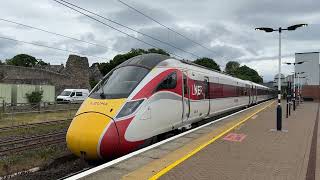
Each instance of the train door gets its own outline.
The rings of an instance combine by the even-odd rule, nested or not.
[[[205,102],[206,100],[207,111],[206,116],[209,116],[210,114],[210,107],[211,109],[210,104],[210,84],[209,77],[205,77],[205,89],[204,94],[205,92],[204,97]]]
[[[190,115],[190,89],[188,85],[187,71],[184,71],[183,74],[182,91],[183,91],[182,94],[182,122],[186,122],[188,119]]]
[[[255,90],[256,96],[255,103],[259,102],[258,101],[258,91],[257,86],[255,86]]]
[[[246,85],[246,89],[248,98],[248,105],[250,105],[251,101],[251,93],[250,89],[251,89],[249,85]]]
[[[253,104],[254,102],[255,96],[254,91],[254,87],[255,86],[251,85],[251,103],[249,104]]]

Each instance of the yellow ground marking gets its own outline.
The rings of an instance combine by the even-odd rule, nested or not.
[[[266,106],[262,108],[250,115],[245,118],[241,121],[236,124],[230,128],[226,130],[206,143],[200,146],[194,150],[190,153],[165,168],[150,178],[150,180],[157,179],[159,178],[166,173],[178,165],[192,156],[197,153],[204,148],[215,141],[229,132],[241,124],[248,120],[253,116],[265,109],[269,106],[275,102],[275,101],[271,103],[270,103]]]
[[[233,129],[237,127],[242,124],[256,114],[265,109],[274,103],[275,101],[265,106],[261,109],[252,113],[253,109],[247,112],[246,112],[248,116],[244,119],[242,118],[244,115],[239,114],[240,118],[231,117],[233,118],[231,122],[226,121],[222,124],[218,123],[216,125],[217,127],[211,132],[207,134],[193,140],[189,143],[178,149],[174,151],[169,153],[160,159],[155,160],[148,164],[122,177],[122,179],[147,179],[151,176],[153,176],[149,179],[156,179],[160,177],[170,170],[190,157],[198,152],[205,147],[213,142]],[[156,174],[154,173],[159,172]]]

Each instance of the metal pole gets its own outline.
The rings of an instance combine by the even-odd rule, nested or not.
[[[291,114],[291,110],[292,96],[292,85],[291,87],[292,83],[291,80],[290,80],[288,89],[290,94],[289,99],[289,117]]]
[[[302,100],[301,101],[302,97],[301,95],[302,89],[302,78],[300,78],[299,92],[300,97],[299,100],[299,104],[301,104]]]
[[[302,80],[304,79],[300,78],[300,82],[301,80],[300,85],[300,100],[299,98],[300,102],[298,103],[302,104]]]
[[[300,98],[299,89],[300,83],[299,72],[297,75],[298,79],[297,88],[298,102],[298,105],[300,105]]]
[[[295,83],[296,73],[294,69],[294,71],[293,86],[293,109],[295,112],[296,106],[296,101],[295,103],[296,95]],[[295,69],[295,66],[294,67]]]
[[[286,98],[286,118],[288,118],[289,114],[289,80],[287,83],[287,91],[286,95],[287,93]]]
[[[278,71],[278,98],[277,115],[277,130],[280,131],[281,131],[282,127],[282,117],[281,100],[281,32],[282,30],[280,26],[279,31],[279,62],[278,67],[279,65],[278,69],[279,73]]]
[[[3,106],[2,112],[5,113],[6,103],[4,99],[3,100],[3,104],[2,108]]]

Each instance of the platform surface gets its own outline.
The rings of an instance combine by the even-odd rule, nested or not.
[[[84,177],[83,179],[182,179],[264,179],[268,180],[277,179],[293,180],[296,179],[320,179],[320,143],[317,138],[320,134],[318,130],[319,112],[319,103],[306,102],[298,106],[297,110],[292,112],[288,119],[285,116],[285,107],[283,103],[283,131],[273,131],[276,127],[275,116],[276,103],[270,101],[261,104],[255,107],[191,133],[126,160]]]

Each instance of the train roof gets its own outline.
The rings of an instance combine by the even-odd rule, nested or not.
[[[163,61],[172,58],[170,57],[165,55],[153,53],[148,53],[150,54],[145,54],[137,56],[134,57],[127,60],[119,65],[118,67],[127,66],[129,65],[142,66],[147,68],[150,69],[154,68],[156,65]]]
[[[179,60],[169,56],[160,54],[152,53],[148,53],[150,54],[144,54],[137,56],[136,56],[125,61],[116,67],[119,67],[117,68],[124,66],[141,66],[146,68],[151,69],[158,65],[159,63],[168,59],[173,59],[185,64],[198,67],[204,69],[209,70],[228,77],[236,79],[240,81],[255,85],[259,87],[263,87],[269,89],[268,87],[246,80],[243,80],[232,76],[229,74],[211,69],[194,63],[190,61],[184,60]]]
[[[190,65],[205,69],[215,72],[222,75],[226,76],[230,78],[237,79],[237,80],[242,82],[245,83],[251,84],[261,88],[271,89],[270,88],[257,83],[252,82],[248,80],[243,80],[233,76],[227,73],[211,69],[201,65],[196,64],[190,61],[184,60],[179,60],[180,62]]]

